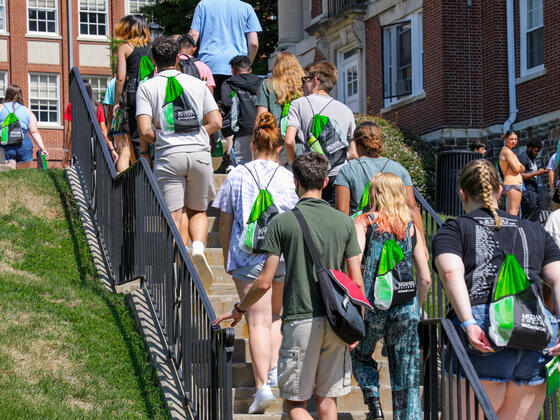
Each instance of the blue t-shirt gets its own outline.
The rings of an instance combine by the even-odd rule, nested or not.
[[[29,126],[30,118],[29,112],[25,106],[18,103],[12,102],[8,102],[0,105],[0,125],[9,114],[10,113],[14,113],[18,119],[21,127],[24,133],[27,132]]]
[[[250,32],[261,32],[262,28],[251,5],[239,0],[202,0],[197,5],[190,28],[200,32],[200,46],[198,58],[210,68],[213,74],[226,75],[231,75],[231,68],[228,62],[236,55],[247,55],[248,50],[246,34]]]
[[[109,83],[107,87],[106,93],[103,100],[103,104],[108,105],[114,105],[114,93],[116,81],[116,78],[112,78]]]

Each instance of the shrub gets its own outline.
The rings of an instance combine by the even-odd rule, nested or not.
[[[356,125],[368,121],[372,121],[378,124],[381,128],[383,132],[383,147],[382,156],[389,158],[400,163],[408,171],[415,186],[423,196],[431,196],[429,186],[434,183],[429,183],[429,173],[425,169],[420,155],[415,151],[413,146],[405,138],[401,130],[394,124],[380,117],[375,117],[362,114],[356,114]]]

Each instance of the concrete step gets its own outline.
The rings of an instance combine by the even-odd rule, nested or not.
[[[212,269],[215,267],[219,267],[223,268],[224,263],[222,250],[221,247],[211,248],[212,247],[207,247],[204,252],[207,260]]]
[[[237,388],[240,387],[255,387],[255,384],[253,372],[252,363],[236,362],[232,363],[232,379],[233,387]],[[390,387],[390,381],[388,363],[386,360],[378,360],[379,371],[380,375],[380,385]],[[356,381],[352,375],[352,386],[358,386]]]
[[[214,282],[211,287],[207,289],[208,296],[217,295],[228,295],[237,296],[237,290],[233,281],[234,280],[229,280],[229,282]],[[216,277],[214,268],[213,271]]]
[[[208,232],[218,232],[219,230],[219,217],[208,217]],[[221,244],[220,246],[217,247],[221,247]]]
[[[363,401],[363,395],[358,386],[352,386],[352,391],[348,394],[342,397],[337,398],[337,402],[338,410],[342,412],[346,411],[359,412],[367,412],[367,407]],[[242,387],[233,389],[233,413],[246,413],[253,400],[255,391],[254,387]],[[390,387],[380,386],[380,395],[381,401],[384,411],[392,411],[391,396]],[[278,388],[271,388],[277,399],[275,403],[266,410],[266,413],[284,413],[283,400],[279,396]],[[308,401],[308,410],[312,412],[316,411],[314,397]]]
[[[214,179],[215,189],[217,193],[223,184],[225,180],[227,175],[225,174],[215,174],[213,175]]]

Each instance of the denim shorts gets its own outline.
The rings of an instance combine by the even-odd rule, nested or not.
[[[259,263],[239,268],[232,271],[232,277],[235,279],[244,281],[253,282],[260,274],[264,266],[264,261]],[[275,282],[283,282],[285,277],[285,264],[282,260],[279,264],[273,280]]]
[[[545,365],[553,356],[544,355],[542,351],[523,350],[507,348],[501,348],[492,353],[481,353],[472,347],[456,316],[452,320],[463,343],[475,370],[481,380],[504,383],[513,381],[518,384],[533,385],[542,384],[546,379]],[[473,316],[477,323],[484,331],[488,339],[488,333],[490,321],[489,314],[489,304],[480,304],[472,307]],[[558,330],[558,320],[545,308],[552,326],[553,334],[547,348],[555,344]]]
[[[17,146],[0,146],[4,149],[5,161],[14,160],[18,163],[28,162],[33,160],[33,145],[31,140],[27,134],[25,134],[24,139],[21,145]]]

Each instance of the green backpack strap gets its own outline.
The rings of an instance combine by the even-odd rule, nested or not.
[[[9,113],[2,123],[2,125],[0,131],[0,144],[4,145],[8,143],[8,126],[14,123],[19,121],[19,120],[16,115],[12,112],[13,113]]]
[[[177,80],[174,76],[168,76],[167,79],[164,102],[163,106],[173,102],[176,99],[181,96],[183,92],[183,88],[181,84]]]
[[[254,202],[251,212],[248,219],[247,224],[250,224],[258,220],[258,219],[263,212],[274,203],[273,199],[268,190],[268,188],[271,182],[280,166],[278,165],[267,183],[266,187],[262,188],[260,185],[260,183],[252,172],[244,163],[243,165],[251,175],[260,190],[258,195]]]
[[[148,79],[152,77],[155,71],[155,67],[153,63],[149,57],[147,56],[142,56],[140,62],[140,64],[138,76],[139,83],[141,83]]]

